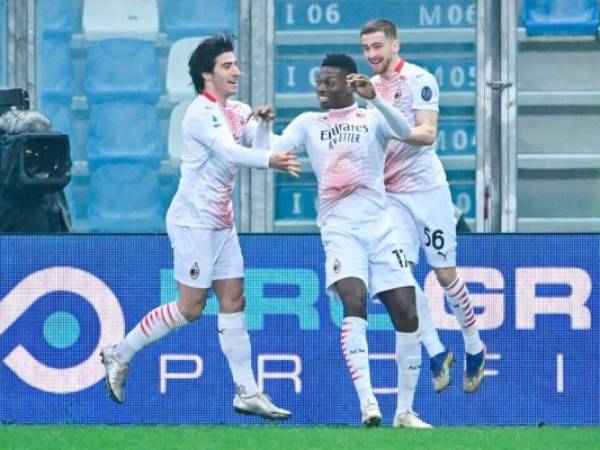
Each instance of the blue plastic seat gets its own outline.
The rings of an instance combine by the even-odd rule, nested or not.
[[[74,11],[74,6],[72,0],[44,0],[38,3],[40,7],[39,12],[39,22],[41,29],[41,33],[44,38],[59,38],[63,40],[69,40],[74,31],[75,16]]]
[[[41,76],[41,94],[43,99],[57,100],[70,103],[72,97],[74,92],[74,72],[69,42],[57,39],[46,38],[41,40],[41,56],[39,68],[39,72]]]
[[[523,20],[527,30],[527,34],[531,36],[558,35],[598,35],[599,19],[597,0],[525,0],[523,11]]]
[[[96,166],[106,163],[123,162],[138,162],[157,167],[164,155],[164,140],[161,134],[158,115],[155,107],[146,103],[123,102],[109,102],[91,106],[86,152],[89,163]]]
[[[135,100],[154,104],[159,98],[162,88],[160,75],[162,71],[159,66],[154,46],[149,42],[132,39],[109,39],[93,43],[89,49],[84,82],[84,89],[90,103],[120,100]]]
[[[163,3],[163,29],[167,34],[170,40],[174,41],[186,37],[209,35],[224,31],[238,35],[239,23],[239,0],[221,0],[217,1],[197,0],[170,0]]]
[[[124,163],[122,164],[108,164],[91,171],[88,201],[88,217],[90,221],[89,230],[105,232],[116,231],[151,232],[162,231],[164,227],[164,209],[160,186],[159,170],[142,163]]]
[[[70,105],[62,102],[44,100],[40,106],[40,112],[50,119],[52,124],[51,129],[71,136],[73,132],[73,120]]]

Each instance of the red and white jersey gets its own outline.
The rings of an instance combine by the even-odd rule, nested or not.
[[[387,208],[387,202],[383,180],[383,171],[385,148],[391,137],[395,135],[384,117],[378,110],[359,108],[356,103],[346,108],[334,109],[322,113],[307,112],[300,115],[290,123],[280,136],[273,141],[271,147],[276,151],[305,148],[318,182],[319,200],[318,225],[322,226],[342,222],[354,225],[380,219]]]
[[[385,187],[387,192],[405,192],[424,191],[448,185],[443,167],[436,153],[436,144],[429,146],[420,146],[408,144],[398,140],[392,140],[388,146],[385,165]],[[438,111],[439,97],[439,89],[438,84],[434,76],[419,66],[401,60],[390,77],[386,78],[376,74],[371,80],[378,94],[401,111],[413,127],[415,124],[415,110],[429,110]]]
[[[216,229],[230,228],[234,225],[233,216],[232,196],[238,165],[264,169],[268,167],[271,152],[262,150],[248,148],[252,143],[257,127],[256,121],[250,120],[251,108],[240,101],[228,101],[224,108],[219,105],[213,97],[206,93],[197,97],[187,109],[182,122],[183,149],[181,156],[181,176],[178,188],[167,213],[167,223],[195,228]]]

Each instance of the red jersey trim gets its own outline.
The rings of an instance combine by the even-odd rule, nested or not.
[[[202,95],[208,99],[210,101],[214,103],[218,102],[217,101],[217,99],[212,95],[206,91],[205,90],[200,94]]]
[[[401,59],[399,63],[397,65],[394,70],[395,73],[400,73],[405,63],[405,61]]]

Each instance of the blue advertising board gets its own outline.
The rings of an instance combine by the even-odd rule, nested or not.
[[[475,92],[476,70],[474,58],[437,58],[435,59],[420,59],[410,60],[410,62],[421,66],[435,76],[443,96],[443,92]],[[321,65],[322,58],[318,59],[281,58],[276,61],[275,70],[276,92],[280,94],[287,93],[313,93],[315,89],[315,79]],[[359,73],[371,75],[372,71],[365,60],[361,58],[356,58]]]
[[[243,424],[264,422],[260,419],[236,415],[231,406],[235,389],[225,359],[220,351],[216,328],[217,303],[212,296],[201,320],[187,326],[142,350],[132,361],[124,405],[116,405],[107,397],[99,355],[102,346],[122,339],[151,308],[177,299],[169,242],[165,235],[59,235],[55,236],[0,236],[0,423],[170,423]],[[434,425],[484,424],[495,425],[534,424],[600,424],[600,235],[468,235],[459,237],[459,269],[470,290],[482,337],[488,348],[486,379],[479,393],[467,395],[462,392],[463,341],[458,326],[445,305],[442,292],[428,266],[421,261],[415,273],[424,287],[442,340],[458,357],[450,389],[440,395],[433,393],[426,354],[415,400],[415,410]],[[240,237],[246,265],[247,326],[252,340],[254,370],[259,384],[280,405],[294,412],[289,424],[359,424],[360,416],[358,401],[340,349],[341,304],[325,297],[322,247],[319,235],[249,235]],[[395,405],[394,331],[380,303],[369,301],[369,338],[372,381],[387,425],[392,421]]]
[[[339,1],[331,0],[276,0],[276,21],[275,26],[278,31],[303,30],[309,30],[313,31],[361,28],[366,20],[384,17],[393,21],[401,28],[415,27],[420,28],[431,28],[452,27],[457,28],[474,27],[477,19],[476,10],[476,2],[472,0],[455,0],[451,2],[436,0],[377,0],[367,4],[361,0],[343,0]]]

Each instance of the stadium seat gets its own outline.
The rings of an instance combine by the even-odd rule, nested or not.
[[[90,103],[119,100],[133,100],[154,103],[158,100],[161,92],[161,80],[160,75],[162,71],[159,66],[154,46],[148,42],[131,39],[110,39],[94,43],[89,48],[84,80],[84,90]]]
[[[41,94],[43,99],[59,100],[65,102],[70,102],[74,92],[74,71],[72,62],[69,42],[63,40],[51,38],[43,38],[40,43],[41,48],[40,57],[39,72],[41,76]]]
[[[74,10],[72,0],[54,0],[50,1],[46,0],[38,2],[39,8],[39,14],[41,34],[43,38],[59,38],[63,40],[69,40],[74,31]]]
[[[179,167],[180,163],[180,158],[182,151],[183,142],[182,139],[181,124],[187,108],[191,102],[189,101],[184,101],[174,107],[171,113],[169,125],[168,146],[168,152],[170,160],[175,167]]]
[[[72,160],[85,160],[84,147],[82,143],[82,137],[77,132],[75,127],[73,113],[70,104],[59,101],[50,100],[46,99],[42,99],[40,106],[40,112],[51,120],[52,130],[61,132],[69,136],[71,153]]]
[[[169,40],[174,41],[186,37],[215,34],[224,31],[237,34],[239,26],[239,0],[221,0],[217,1],[199,0],[169,0],[164,3],[162,16],[163,20],[163,30],[167,33]]]
[[[45,98],[41,103],[39,111],[51,120],[51,130],[58,131],[71,136],[73,132],[73,120],[71,112],[70,104],[58,101],[46,100]]]
[[[86,153],[90,166],[97,166],[108,163],[119,162],[141,162],[157,168],[164,154],[163,140],[160,129],[158,114],[155,107],[147,104],[130,102],[109,102],[91,106]]]
[[[527,34],[531,36],[558,35],[598,35],[599,19],[597,0],[525,0],[523,11],[523,20],[527,30]]]
[[[159,173],[157,169],[142,163],[120,163],[109,164],[93,169],[90,174],[90,182],[88,204],[88,216],[90,220],[90,231],[134,231],[139,232],[162,231],[164,224],[164,208],[162,202]]]
[[[158,38],[159,22],[157,0],[84,0],[82,24],[85,37],[88,41],[116,38],[131,38],[154,41]]]
[[[166,88],[170,102],[176,103],[185,100],[192,99],[195,95],[194,89],[187,69],[190,56],[198,45],[205,37],[191,37],[178,40],[170,47],[167,64],[166,83]]]

